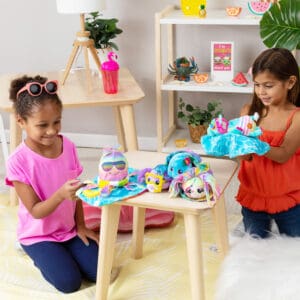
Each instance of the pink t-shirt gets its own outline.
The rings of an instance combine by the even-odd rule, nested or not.
[[[41,201],[48,199],[52,194],[68,180],[77,178],[82,172],[82,167],[78,159],[75,146],[67,137],[62,136],[63,142],[63,150],[60,156],[56,158],[46,158],[29,149],[23,141],[9,157],[7,163],[7,172],[5,180],[7,185],[13,186],[13,181],[18,181],[30,185],[34,190]],[[70,239],[76,235],[76,227],[74,215],[75,215],[76,202],[71,200],[65,199],[49,216],[39,219],[34,219],[19,199],[19,203],[18,216],[19,220],[17,230],[17,235],[21,244],[28,245],[43,241],[65,241]]]

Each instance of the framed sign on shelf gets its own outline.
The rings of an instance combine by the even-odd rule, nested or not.
[[[211,77],[213,81],[232,81],[234,74],[234,42],[212,41],[211,44]]]

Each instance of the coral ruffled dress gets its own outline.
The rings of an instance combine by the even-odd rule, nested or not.
[[[300,160],[300,148],[298,148],[294,155],[286,162],[282,164],[271,160],[263,156],[253,155],[252,161],[242,161],[238,177],[240,181],[240,186],[236,197],[238,202],[243,206],[254,211],[262,211],[270,213],[276,213],[288,210],[289,209],[300,203],[300,182],[299,178]],[[285,130],[281,131],[274,131],[262,130],[261,140],[268,143],[271,146],[276,147],[281,145],[284,139],[286,133],[291,124],[295,112],[299,110],[299,107],[292,112],[287,121]]]

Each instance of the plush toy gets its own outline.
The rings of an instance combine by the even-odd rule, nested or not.
[[[214,156],[228,156],[231,158],[243,155],[254,153],[258,155],[263,155],[270,150],[270,146],[258,138],[262,132],[260,128],[256,123],[259,117],[260,116],[256,113],[251,116],[247,115],[228,121],[220,115],[219,117],[212,120],[207,130],[207,134],[201,137],[201,144],[206,154]]]
[[[136,176],[136,171],[128,167],[128,163],[123,153],[116,149],[110,148],[104,148],[98,167],[98,176],[91,181],[85,181],[86,185],[77,191],[76,195],[84,201],[91,205],[98,206],[112,203],[138,194],[146,190],[145,185],[138,183]]]
[[[189,200],[202,202],[203,201],[207,201],[210,206],[212,206],[214,201],[219,197],[220,193],[218,186],[217,186],[215,178],[208,164],[202,164],[202,166],[206,166],[206,168],[201,170],[200,168],[194,167],[177,177],[173,180],[170,186],[170,197],[175,197],[180,196],[184,198]]]
[[[201,165],[201,159],[200,155],[192,151],[185,150],[187,151],[176,151],[171,153],[167,156],[165,164],[159,164],[153,168],[146,168],[140,171],[138,175],[138,182],[146,184],[148,191],[153,192],[161,192],[169,188],[171,181],[179,175],[196,166],[197,165]]]
[[[201,159],[200,155],[192,151],[186,150],[179,150],[181,151],[176,151],[169,154],[166,159],[167,171],[167,175],[172,179],[184,173],[188,170],[199,165],[201,163]]]
[[[169,187],[171,180],[167,173],[167,165],[165,164],[159,164],[152,169],[148,169],[145,173],[145,181],[147,188],[148,191],[158,193],[169,188]]]

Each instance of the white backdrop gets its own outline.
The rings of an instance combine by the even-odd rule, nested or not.
[[[79,16],[58,14],[55,0],[0,0],[1,49],[0,54],[0,73],[23,72],[36,72],[60,69],[64,68],[70,53],[75,35],[79,28]],[[154,41],[154,14],[170,4],[180,4],[180,0],[107,0],[107,9],[104,16],[119,18],[118,26],[123,29],[123,33],[115,40],[120,48],[118,53],[120,65],[128,68],[144,91],[146,96],[140,103],[135,106],[135,111],[138,136],[155,139],[156,134],[155,109],[155,64]],[[260,50],[264,48],[259,37],[258,28],[235,28],[209,27],[204,34],[200,27],[192,26],[178,28],[177,49],[177,56],[183,55],[188,56],[193,55],[204,67],[209,64],[209,49],[210,41],[219,39],[234,40],[237,46],[236,66],[238,70],[246,70]],[[83,109],[66,109],[64,113],[63,132],[114,135],[115,131],[112,112],[110,108]],[[248,95],[201,94],[201,101],[216,99],[221,100],[227,118],[236,117],[244,101],[250,100]],[[208,14],[210,7],[226,7],[226,1],[216,0],[207,0]],[[184,100],[197,101],[197,95],[193,94],[183,93]],[[5,126],[8,130],[8,115],[4,113]],[[245,0],[236,0],[233,2],[245,4]],[[240,45],[244,48],[239,51]]]

